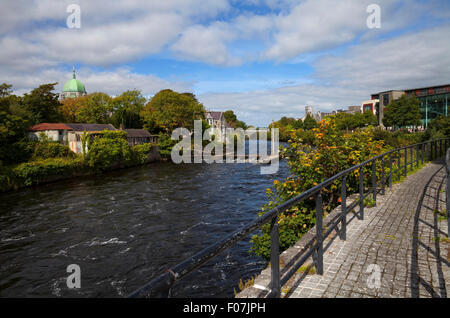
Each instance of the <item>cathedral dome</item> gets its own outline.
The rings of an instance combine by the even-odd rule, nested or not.
[[[63,92],[76,92],[86,94],[86,91],[84,86],[81,81],[80,81],[76,79],[75,70],[73,70],[73,78],[65,83],[63,90]]]

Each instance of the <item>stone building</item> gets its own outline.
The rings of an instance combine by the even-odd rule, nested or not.
[[[205,114],[205,118],[210,127],[215,129],[218,134],[218,138],[221,142],[225,142],[226,140],[226,128],[232,128],[232,127],[226,120],[223,112],[213,111],[207,111]]]
[[[59,123],[42,123],[31,127],[28,130],[28,138],[31,140],[39,140],[41,134],[46,135],[50,140],[57,141],[69,147],[74,153],[82,153],[82,137],[85,132],[90,134],[91,138],[105,130],[117,130],[112,124],[87,124],[81,123],[77,124]]]

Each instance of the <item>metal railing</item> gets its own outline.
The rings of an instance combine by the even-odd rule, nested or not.
[[[450,139],[439,139],[395,149],[382,154],[363,162],[337,174],[314,187],[294,197],[260,216],[253,221],[214,244],[206,248],[178,264],[140,288],[131,293],[128,297],[138,297],[142,296],[155,297],[169,297],[171,288],[173,284],[237,243],[252,233],[260,229],[266,223],[270,222],[271,252],[270,262],[271,274],[270,292],[267,297],[281,297],[281,288],[289,279],[304,263],[309,257],[313,256],[317,274],[323,275],[323,242],[333,230],[338,230],[341,239],[346,240],[346,226],[347,214],[359,205],[358,215],[360,220],[364,218],[364,200],[371,195],[376,204],[378,186],[382,195],[384,195],[386,186],[391,188],[394,176],[398,181],[403,176],[407,176],[408,168],[412,170],[427,161],[431,161],[445,154],[445,150],[450,146]],[[281,279],[280,273],[278,215],[304,200],[312,197],[315,197],[316,213],[316,221],[315,242],[311,247]],[[323,223],[323,213],[322,190],[332,184],[342,178],[341,187],[341,213],[324,232]],[[359,199],[348,206],[346,205],[347,193],[347,184],[346,179],[357,169],[359,173]],[[365,192],[364,173],[364,167],[368,167],[370,178],[365,181],[369,192]],[[377,161],[381,161],[380,177],[377,182]],[[447,178],[447,214],[449,201],[449,178]],[[447,177],[449,172],[449,152],[447,152]],[[386,176],[386,165],[389,172]],[[393,170],[395,162],[397,169]],[[410,159],[408,163],[408,152]],[[415,161],[413,156],[415,151]]]
[[[450,148],[448,148],[446,154],[445,162],[446,178],[446,203],[447,223],[448,228],[447,229],[447,237],[450,237]]]

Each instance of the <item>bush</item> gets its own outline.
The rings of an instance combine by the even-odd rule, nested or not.
[[[32,151],[31,159],[34,160],[40,159],[57,158],[75,158],[76,154],[70,150],[70,148],[55,141],[40,141],[34,142],[29,143],[29,147]]]
[[[293,133],[291,137],[292,141],[285,151],[288,155],[291,176],[282,181],[274,180],[274,191],[267,188],[267,194],[270,201],[262,207],[261,215],[335,175],[340,172],[368,159],[376,156],[386,151],[383,141],[372,140],[373,128],[358,130],[354,133],[346,134],[341,130],[336,128],[336,124],[328,119],[320,121],[319,127],[312,130],[315,138],[314,146],[304,144],[302,138]],[[279,215],[280,251],[285,250],[293,244],[315,224],[315,200],[311,198],[305,200],[289,209]],[[268,258],[270,254],[270,225],[266,224],[262,229],[262,235],[252,237],[251,241],[253,245],[251,250],[258,255]],[[321,191],[323,199],[325,213],[329,212],[337,206],[340,198],[341,178]],[[358,187],[359,171],[355,172],[347,176],[346,183],[348,195],[359,191]],[[367,167],[363,172],[366,181],[370,179],[371,167]],[[378,172],[382,167],[377,165]]]
[[[168,158],[171,156],[171,152],[173,147],[179,141],[173,140],[172,141],[171,136],[163,133],[160,133],[158,139],[158,145],[161,157],[162,156]]]
[[[136,164],[145,164],[147,161],[149,155],[153,147],[153,144],[149,143],[144,143],[146,144],[140,144],[133,147],[132,149],[134,153],[134,160]]]
[[[437,139],[446,138],[450,137],[450,116],[445,116],[443,115],[436,118],[429,123],[428,127],[423,136],[423,141],[433,140]]]
[[[18,186],[23,185],[28,186],[40,183],[54,177],[67,176],[83,170],[85,166],[82,158],[71,159],[65,158],[50,158],[30,162],[22,163],[16,166],[11,169],[12,174],[9,174],[9,183]]]
[[[134,156],[133,152],[126,139],[126,132],[122,131],[103,131],[101,135],[95,137],[89,148],[87,159],[89,166],[99,171],[103,171],[108,170],[116,166],[127,166],[133,163]]]

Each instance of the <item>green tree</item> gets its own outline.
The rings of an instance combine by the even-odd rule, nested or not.
[[[399,127],[401,128],[411,126],[416,126],[421,125],[421,121],[420,102],[415,96],[409,96],[403,95],[398,99],[390,103],[384,111],[383,118],[383,124],[387,127]]]
[[[433,120],[429,123],[426,131],[423,137],[424,141],[429,140],[435,139],[446,138],[450,137],[450,116],[441,115]]]
[[[228,124],[235,128],[241,128],[245,130],[248,128],[247,124],[243,121],[238,120],[236,115],[235,115],[233,110],[228,110],[224,112],[224,116]]]
[[[33,89],[29,94],[25,94],[23,98],[23,107],[31,113],[32,119],[34,124],[46,122],[56,122],[60,121],[62,117],[61,110],[61,104],[58,99],[59,95],[53,92],[57,83],[50,83],[41,85],[37,88]]]
[[[303,122],[303,128],[306,130],[310,130],[318,127],[318,125],[316,121],[313,117],[308,114],[307,115],[304,121]]]
[[[126,139],[126,132],[122,131],[103,131],[101,135],[95,137],[89,148],[87,158],[89,166],[101,171],[110,169],[117,165],[126,166],[132,162],[134,154]]]
[[[142,128],[143,124],[140,116],[140,112],[144,109],[146,98],[142,96],[141,91],[137,90],[129,90],[114,98],[112,102],[113,108],[114,113],[111,119],[112,124],[119,128],[122,125],[123,128]]]
[[[143,121],[144,127],[153,133],[163,132],[170,135],[174,129],[183,127],[192,131],[194,124],[194,120],[200,119],[204,119],[205,110],[203,105],[199,103],[193,94],[189,93],[184,93],[180,94],[169,89],[165,89],[157,93],[145,106],[140,114]]]
[[[104,93],[100,92],[90,93],[87,97],[86,102],[83,106],[79,111],[77,120],[79,122],[104,124],[109,123],[112,107],[111,102],[112,98],[108,95]]]
[[[0,164],[11,164],[27,160],[29,154],[26,153],[26,130],[29,125],[28,113],[19,106],[20,98],[12,94],[12,85],[4,83],[0,87]]]

